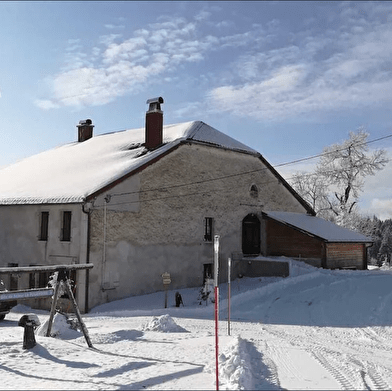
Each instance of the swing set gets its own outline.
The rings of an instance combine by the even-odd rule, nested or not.
[[[90,263],[86,264],[59,265],[45,266],[17,267],[10,267],[0,268],[0,275],[5,274],[39,273],[46,272],[58,273],[54,287],[40,288],[20,290],[4,291],[0,291],[0,304],[11,301],[47,297],[52,296],[52,300],[50,314],[46,334],[47,338],[51,335],[51,331],[56,308],[57,301],[60,295],[60,285],[63,283],[65,287],[66,291],[74,309],[75,313],[86,341],[89,347],[92,348],[93,346],[89,337],[87,329],[82,319],[81,314],[73,293],[69,276],[70,271],[77,270],[85,270],[93,268],[93,264]]]

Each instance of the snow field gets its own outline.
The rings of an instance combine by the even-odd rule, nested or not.
[[[291,276],[287,278],[243,278],[232,281],[231,336],[227,336],[227,284],[220,285],[219,356],[220,389],[234,390],[309,389],[353,389],[360,390],[392,388],[392,274],[390,270],[354,271],[336,271],[316,269],[293,261],[291,265]],[[199,288],[180,290],[185,306],[178,308],[174,305],[174,291],[169,293],[168,308],[164,308],[164,292],[129,298],[97,307],[83,317],[95,348],[88,348],[83,336],[60,314],[56,314],[52,330],[53,338],[43,337],[48,312],[35,310],[19,305],[0,324],[0,389],[153,389],[188,390],[215,389],[215,347],[214,306],[210,303],[199,305],[198,296]],[[37,346],[29,350],[22,350],[23,328],[16,326],[20,316],[30,312],[36,313],[43,325],[36,332]]]

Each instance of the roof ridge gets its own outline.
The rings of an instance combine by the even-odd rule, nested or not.
[[[200,129],[204,124],[202,121],[192,121],[192,125],[190,127],[190,131],[186,139],[193,139],[193,138]]]

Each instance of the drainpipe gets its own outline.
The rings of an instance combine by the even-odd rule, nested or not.
[[[108,194],[104,199],[104,206],[103,227],[103,245],[102,266],[102,274],[101,278],[102,284],[101,288],[103,292],[106,290],[105,285],[105,281],[106,261],[106,238],[107,218],[107,205],[110,201],[112,196]]]
[[[91,215],[91,204],[86,203],[82,205],[82,209],[83,213],[87,214],[87,234],[86,255],[86,264],[90,263],[90,237]],[[89,269],[86,269],[85,273],[85,302],[84,309],[85,313],[88,313],[89,309]]]

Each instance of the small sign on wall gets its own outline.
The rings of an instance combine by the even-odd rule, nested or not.
[[[171,278],[170,273],[169,273],[166,272],[162,274],[163,284],[165,285],[169,285],[171,282]]]

